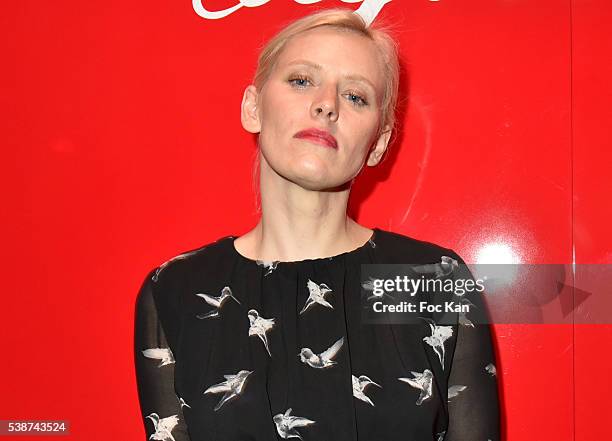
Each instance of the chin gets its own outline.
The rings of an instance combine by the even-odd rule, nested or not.
[[[285,179],[305,189],[312,191],[328,191],[341,190],[350,186],[351,180],[345,176],[334,176],[331,172],[334,168],[328,161],[313,154],[307,154],[286,162],[280,158],[274,158],[278,161],[272,161],[271,167],[279,175]],[[273,162],[278,162],[276,167]]]
[[[318,176],[306,175],[297,175],[299,176],[294,176],[289,179],[292,182],[307,190],[314,191],[338,191],[350,187],[351,182],[349,181],[334,179],[328,176],[324,176],[316,175]]]
[[[289,180],[306,189],[316,191],[329,191],[342,190],[350,187],[352,180],[350,173],[345,173],[339,174],[339,167],[335,167],[323,159],[319,158],[303,157],[298,161],[294,162],[287,173]]]

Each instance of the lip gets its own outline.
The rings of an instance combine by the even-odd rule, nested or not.
[[[337,141],[329,132],[322,130],[314,128],[308,128],[310,129],[303,130],[295,134],[294,137],[297,138],[307,139],[316,143],[329,147],[336,149],[338,148]]]

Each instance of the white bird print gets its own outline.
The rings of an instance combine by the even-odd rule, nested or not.
[[[299,427],[305,427],[315,423],[316,422],[303,417],[291,416],[292,409],[288,408],[284,414],[280,413],[274,416],[273,419],[278,433],[283,439],[294,438],[303,439],[299,432],[295,429]]]
[[[196,314],[197,319],[204,319],[214,317],[218,317],[220,312],[221,308],[228,298],[235,300],[239,304],[241,304],[236,297],[232,294],[231,288],[229,286],[225,286],[222,290],[220,296],[216,297],[208,294],[198,293],[196,295],[204,299],[208,305],[213,306],[213,309],[207,313]]]
[[[447,276],[453,272],[455,268],[459,267],[457,260],[447,256],[441,256],[441,263],[418,265],[411,268],[416,272],[422,274],[433,274],[437,278]]]
[[[277,268],[279,261],[270,261],[256,260],[257,265],[264,267],[268,271],[263,275],[266,276],[270,274]]]
[[[264,344],[265,347],[269,355],[271,356],[267,338],[267,332],[273,329],[275,322],[275,318],[266,319],[260,316],[257,310],[253,309],[248,311],[248,316],[250,324],[248,335],[251,336],[258,336]]]
[[[496,376],[496,368],[494,364],[492,363],[490,363],[485,366],[485,371],[493,376]]]
[[[194,254],[195,254],[205,248],[207,246],[188,252],[178,255],[168,260],[161,265],[156,269],[155,273],[152,277],[152,282],[157,282],[158,280],[159,274],[171,263],[175,261],[184,259]]]
[[[365,290],[369,291],[373,291],[374,289],[374,284],[378,279],[369,276],[367,281],[364,281],[362,284],[362,288]],[[380,297],[383,295],[381,294],[379,295],[373,295],[376,297]]]
[[[160,419],[159,415],[156,413],[152,413],[146,417],[153,421],[154,427],[155,432],[149,437],[150,440],[167,441],[176,441],[171,432],[176,425],[177,425],[179,420],[177,415],[174,415]]]
[[[142,351],[143,355],[148,358],[160,360],[162,362],[156,367],[160,367],[174,363],[176,363],[170,348],[150,348]]]
[[[444,345],[445,341],[453,335],[453,331],[452,326],[437,326],[433,320],[428,318],[420,317],[428,322],[433,335],[424,337],[423,340],[432,347],[434,351],[437,355],[441,364],[443,370],[444,366],[445,349]]]
[[[314,368],[326,368],[337,364],[337,362],[332,360],[337,354],[342,346],[344,341],[344,337],[339,338],[333,345],[323,352],[316,354],[309,348],[302,348],[299,355],[302,362]]]
[[[352,374],[352,382],[353,396],[358,399],[363,401],[373,406],[374,404],[369,397],[365,395],[365,390],[367,386],[371,384],[376,386],[381,387],[380,385],[374,382],[368,377],[364,375],[357,377]]]
[[[366,300],[379,299],[383,297],[387,297],[391,299],[395,298],[384,291],[380,293],[374,293],[374,289],[375,289],[374,285],[377,280],[381,280],[376,278],[369,276],[368,280],[363,282],[361,286],[362,286],[363,290],[370,291],[372,291],[372,295],[366,298]]]
[[[448,400],[450,403],[450,399],[455,397],[459,395],[459,393],[466,389],[468,387],[464,385],[453,385],[448,388]]]
[[[408,383],[411,386],[415,388],[421,390],[420,395],[416,402],[416,405],[421,405],[423,401],[427,400],[431,397],[432,393],[433,373],[429,369],[425,369],[422,373],[411,371],[413,378],[398,378],[398,380]]]
[[[179,398],[179,403],[181,407],[181,408],[186,407],[191,408],[191,406],[187,404],[183,398],[177,396],[178,400]]]
[[[215,394],[220,393],[224,393],[224,395],[214,408],[215,411],[219,410],[226,402],[233,399],[241,394],[244,388],[247,377],[254,371],[241,370],[236,374],[224,375],[225,381],[208,387],[204,392],[204,394],[210,393]]]
[[[309,279],[308,278],[307,287],[310,294],[303,308],[300,312],[300,314],[304,313],[306,310],[316,303],[329,308],[333,309],[333,307],[330,303],[325,300],[325,295],[332,291],[325,283],[318,284]]]

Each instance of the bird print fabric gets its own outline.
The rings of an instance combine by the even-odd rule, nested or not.
[[[435,277],[452,277],[464,262],[451,250],[376,228],[369,240],[358,248],[335,256],[292,262],[251,260],[237,253],[231,235],[170,260],[150,272],[140,290],[136,303],[134,353],[140,406],[146,439],[180,441],[237,441],[304,440],[367,441],[425,439],[441,441],[475,439],[499,441],[499,418],[496,364],[489,327],[470,322],[470,315],[458,316],[453,325],[436,323],[435,316],[423,317],[421,325],[363,324],[360,317],[367,298],[361,299],[361,264],[408,263]],[[461,416],[474,412],[480,416],[477,423]],[[485,309],[483,299],[462,297]]]
[[[167,417],[161,418],[157,413],[152,413],[145,418],[150,419],[153,423],[153,432],[149,439],[155,440],[168,441],[175,441],[175,440],[171,432],[178,423],[178,419],[177,415],[172,415]]]
[[[142,351],[144,356],[153,359],[157,359],[161,361],[158,367],[161,367],[175,362],[172,352],[169,348],[150,348]]]
[[[303,439],[297,429],[299,428],[308,426],[315,423],[315,422],[306,418],[291,415],[292,409],[290,408],[283,414],[276,414],[273,419],[277,429],[278,434],[284,439],[295,438]]]
[[[215,405],[214,410],[217,411],[227,402],[239,396],[243,390],[247,379],[250,374],[252,374],[252,371],[242,370],[237,373],[230,375],[224,375],[225,381],[218,383],[207,388],[204,392],[204,394],[210,393],[215,394],[223,393],[224,394],[220,401]]]
[[[267,333],[273,329],[275,321],[274,318],[266,319],[260,316],[257,310],[253,309],[248,311],[249,324],[250,323],[248,334],[250,336],[256,336],[260,338],[264,345],[266,350],[271,357],[272,355],[270,351],[268,342]]]
[[[212,306],[212,308],[209,312],[205,313],[198,314],[196,318],[203,319],[210,318],[219,316],[221,308],[225,302],[229,299],[231,299],[240,304],[240,303],[233,295],[230,287],[226,286],[222,290],[220,296],[214,296],[209,294],[197,293],[196,296],[203,298],[208,305]]]
[[[373,406],[375,405],[370,398],[365,394],[365,390],[369,385],[373,385],[378,387],[382,387],[371,380],[371,379],[364,375],[357,377],[352,374],[352,380],[353,396]]]
[[[309,296],[303,308],[300,312],[300,314],[304,313],[307,309],[316,304],[318,304],[328,308],[333,309],[333,306],[325,299],[325,295],[333,291],[324,283],[318,284],[309,279],[307,283],[307,287],[309,292]]]
[[[314,368],[326,368],[334,365],[337,363],[333,359],[339,351],[343,344],[344,338],[342,337],[327,349],[324,351],[318,354],[313,353],[312,349],[308,348],[302,348],[300,352],[300,358],[302,362]]]
[[[423,340],[432,347],[439,359],[442,369],[444,369],[445,357],[445,343],[453,334],[453,330],[452,326],[437,326],[433,320],[425,318],[425,319],[429,324],[431,331],[431,335],[424,337]]]
[[[426,369],[422,372],[417,372],[411,371],[412,378],[399,378],[399,380],[407,383],[414,388],[419,390],[420,392],[419,396],[415,402],[416,405],[421,405],[423,401],[428,399],[432,396],[433,374],[429,369]]]

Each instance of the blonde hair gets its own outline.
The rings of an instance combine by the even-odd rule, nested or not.
[[[349,9],[343,8],[333,8],[321,10],[303,17],[288,24],[267,42],[260,52],[253,82],[258,91],[261,91],[275,66],[283,49],[292,38],[304,32],[324,26],[343,31],[354,32],[365,37],[373,42],[381,57],[381,64],[384,73],[385,83],[381,106],[381,120],[375,140],[381,135],[386,125],[391,133],[391,138],[388,143],[389,147],[395,139],[396,117],[396,109],[398,100],[400,69],[398,46],[391,34],[391,29],[374,23],[368,27],[360,16]],[[261,212],[259,188],[259,148],[254,151],[253,182],[256,212]]]

